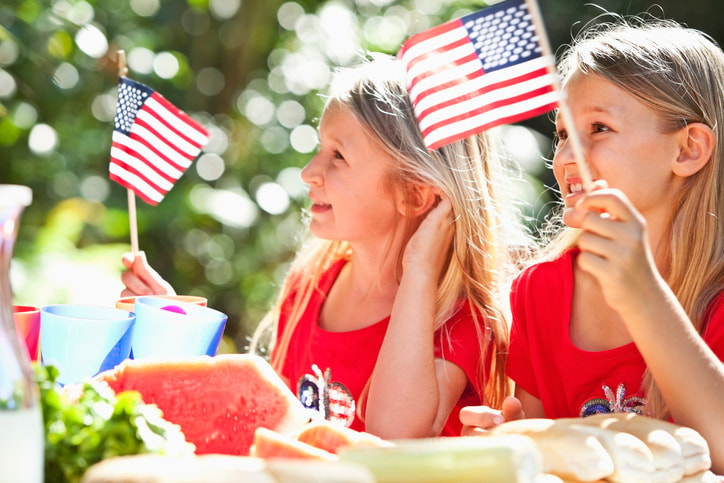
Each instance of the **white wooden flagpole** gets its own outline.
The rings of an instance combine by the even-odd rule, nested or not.
[[[575,128],[573,117],[567,102],[565,91],[562,91],[555,68],[555,58],[551,50],[541,13],[538,7],[536,0],[525,0],[533,23],[537,32],[543,55],[553,59],[552,65],[547,66],[553,77],[553,83],[554,89],[558,92],[560,97],[558,102],[559,115],[562,115],[564,121],[567,128],[567,142],[570,143],[579,172],[585,192],[589,192],[592,188],[593,180],[583,154],[582,144]]]
[[[127,189],[128,209],[130,233],[131,250],[134,257],[139,251],[138,238],[135,194],[131,189]],[[119,72],[119,77],[127,76],[128,70],[126,63],[125,50],[117,50]]]

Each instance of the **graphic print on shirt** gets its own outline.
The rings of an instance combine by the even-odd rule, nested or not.
[[[626,397],[626,393],[625,384],[619,384],[615,397],[609,386],[603,384],[602,388],[606,398],[596,398],[586,401],[582,406],[580,413],[580,417],[584,417],[602,413],[630,413],[643,414],[646,401],[645,399],[637,396],[632,396]]]
[[[304,407],[318,412],[325,419],[340,424],[345,427],[350,427],[355,417],[356,403],[349,389],[339,382],[331,382],[331,369],[327,368],[323,373],[315,363],[312,367],[313,374],[305,374],[299,379],[297,387],[297,396]]]

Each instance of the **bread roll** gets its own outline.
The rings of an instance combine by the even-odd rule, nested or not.
[[[598,427],[593,425],[581,424],[577,420],[557,420],[558,423],[568,425],[571,429],[580,431],[591,435],[597,438],[612,458],[614,466],[614,473],[606,478],[610,481],[618,483],[650,483],[657,482],[653,455],[647,445],[632,434]],[[667,479],[666,483],[673,483]]]
[[[655,480],[662,483],[677,483],[684,475],[684,460],[681,445],[674,436],[660,427],[653,419],[630,413],[613,413],[609,414],[600,414],[584,418],[577,418],[573,421],[577,424],[593,425],[605,429],[627,433],[632,435],[644,442],[652,454],[654,470],[656,474]]]
[[[611,457],[596,437],[590,434],[575,430],[554,420],[540,418],[538,419],[525,419],[506,422],[492,429],[491,434],[520,434],[528,436],[536,443],[543,456],[543,472],[553,474],[565,480],[589,482],[605,478],[614,474],[614,465]]]
[[[711,467],[711,460],[708,445],[705,439],[694,429],[678,425],[670,422],[629,413],[613,413],[596,415],[585,418],[589,423],[604,424],[610,428],[629,432],[645,440],[641,435],[650,434],[656,435],[657,442],[663,444],[662,431],[666,432],[674,438],[679,445],[683,461],[683,475],[691,475],[703,472]],[[656,451],[652,446],[652,451]]]
[[[721,477],[716,476],[712,471],[708,470],[696,474],[685,476],[679,483],[719,483],[722,481]]]

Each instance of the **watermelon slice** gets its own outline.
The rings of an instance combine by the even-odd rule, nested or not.
[[[261,427],[255,430],[253,444],[250,454],[255,457],[264,459],[279,458],[304,459],[330,461],[338,461],[338,456],[327,451],[297,440],[292,435],[278,433],[278,432]]]
[[[144,402],[157,405],[162,411],[165,419],[180,426],[187,440],[196,446],[196,454],[216,453],[247,456],[253,441],[254,431],[261,426],[283,433],[297,433],[309,420],[308,412],[265,360],[258,356],[246,354],[225,354],[213,357],[201,356],[164,360],[148,358],[127,361],[95,377],[108,384],[116,393],[133,389],[142,395]]]
[[[341,426],[332,422],[323,420],[309,422],[296,436],[297,440],[327,451],[332,453],[337,454],[341,448],[361,446],[390,446],[392,443],[367,432],[357,431],[353,429]]]

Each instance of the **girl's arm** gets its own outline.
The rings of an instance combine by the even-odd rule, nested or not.
[[[438,280],[444,264],[452,238],[449,201],[443,200],[431,210],[408,243],[403,260],[403,273],[393,306],[389,325],[371,379],[365,415],[366,430],[381,437],[390,439],[434,436],[438,435],[468,382],[464,371],[455,364],[434,358],[434,319]]]
[[[724,472],[724,413],[720,404],[724,399],[724,365],[695,330],[690,320],[671,290],[657,270],[647,239],[646,222],[621,192],[616,190],[602,190],[590,193],[567,215],[566,224],[582,228],[583,232],[579,240],[581,251],[578,261],[580,268],[592,274],[600,283],[606,302],[617,310],[647,364],[675,422],[698,430],[709,443],[715,472]]]

